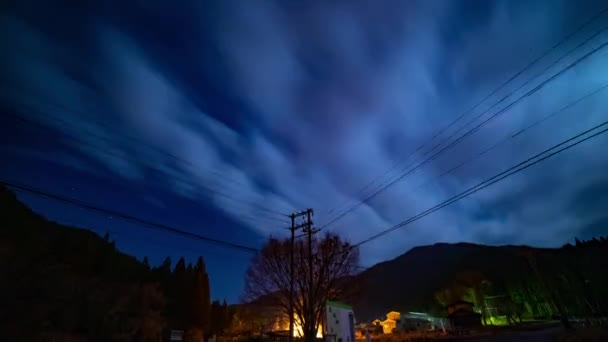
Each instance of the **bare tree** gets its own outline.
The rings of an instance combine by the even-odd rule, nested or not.
[[[355,293],[356,285],[349,279],[354,275],[359,257],[358,249],[346,242],[336,235],[328,234],[321,238],[313,239],[312,249],[313,271],[313,280],[309,279],[309,250],[307,242],[302,240],[296,240],[294,247],[295,266],[294,271],[294,314],[296,322],[302,326],[306,341],[313,340],[324,313],[325,305],[328,300],[346,300]],[[290,273],[290,255],[291,247],[289,239],[281,240],[271,238],[259,253],[252,260],[246,275],[245,300],[250,301],[259,301],[270,302],[279,309],[283,319],[288,319],[289,315]],[[312,291],[313,304],[310,304],[308,299]]]

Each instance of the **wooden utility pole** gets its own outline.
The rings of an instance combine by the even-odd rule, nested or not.
[[[291,220],[291,225],[290,229],[291,233],[290,248],[290,282],[289,305],[289,341],[293,342],[294,334],[294,267],[295,234],[296,230],[301,228],[305,229],[307,226],[312,224],[310,221],[310,216],[312,212],[312,209],[308,209],[308,210],[296,213],[292,213],[290,216]],[[295,225],[295,218],[307,215],[308,221],[301,224]]]
[[[308,307],[308,315],[307,319],[309,323],[308,326],[309,329],[308,334],[309,341],[314,341],[316,336],[315,325],[315,308],[314,301],[315,295],[313,291],[314,286],[313,269],[313,261],[312,235],[317,232],[312,226],[312,220],[313,210],[309,208],[306,212],[307,216],[306,228],[305,226],[304,231],[307,235],[308,239],[308,256],[309,274]]]

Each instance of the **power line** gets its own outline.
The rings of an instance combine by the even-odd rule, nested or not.
[[[225,198],[234,202],[254,208],[272,216],[260,216],[262,217],[282,223],[288,223],[285,219],[287,215],[269,208],[265,207],[258,203],[251,201],[244,200],[200,183],[195,183],[182,177],[175,175],[171,175],[172,179],[173,180],[197,189],[201,189],[209,193]],[[97,146],[87,141],[80,139],[72,134],[65,132],[63,132],[67,138],[81,145],[88,146],[98,152],[112,157],[121,159],[130,162],[136,161],[122,154],[113,152],[111,150],[101,149]],[[44,127],[44,125],[30,119],[11,113],[10,115],[17,119],[17,120],[27,124]],[[157,168],[149,167],[151,169],[164,174],[166,172]]]
[[[230,183],[243,187],[248,186],[229,178],[219,172],[204,167],[196,166],[190,162],[161,149],[159,147],[146,143],[140,139],[126,135],[123,135],[122,137],[135,142],[157,153],[168,157],[179,163],[204,171]],[[242,203],[255,206],[259,209],[268,213],[278,215],[284,220],[288,215],[265,207],[256,202],[247,203],[243,200],[235,199],[208,187],[197,184],[194,186],[201,187],[208,191],[213,192],[217,195]],[[99,152],[128,161],[134,161],[125,156],[108,151],[99,149],[98,146],[80,139],[74,135],[63,131],[64,135],[75,142],[89,146]],[[79,115],[87,114],[55,103],[38,101],[39,103],[49,105],[64,111],[73,113]],[[53,120],[61,123],[67,126],[72,126],[74,125],[55,115],[50,114],[45,117],[47,118],[50,116]],[[14,116],[21,121],[25,121],[35,125],[44,127],[45,125],[12,113],[13,118]],[[90,135],[110,143],[112,141],[106,137],[93,132],[86,132]],[[106,124],[96,119],[95,123],[104,127],[110,130],[113,129]],[[32,106],[24,105],[31,110],[36,111],[38,110]],[[160,169],[150,168],[157,171],[164,172]]]
[[[358,247],[362,245],[387,234],[395,230],[410,224],[443,208],[507,178],[547,159],[578,145],[584,142],[607,132],[608,128],[601,130],[572,143],[571,142],[602,127],[608,125],[608,121],[603,122],[555,145],[501,172],[454,196],[402,222],[376,234],[353,245],[353,247]],[[545,154],[564,145],[565,146],[553,152]]]
[[[493,115],[482,123],[465,133],[450,144],[422,162],[409,171],[406,171],[413,163],[409,165],[400,171],[405,173],[395,179],[369,196],[354,205],[349,209],[323,226],[324,227],[336,221],[359,206],[390,187],[402,179],[415,171],[430,161],[434,160],[442,153],[453,147],[495,118],[505,112],[514,105],[538,90],[558,76],[560,75],[605,46],[607,44],[603,44],[567,67],[543,82],[535,88]],[[512,92],[504,97],[494,105],[472,120],[451,135],[444,141],[437,144],[425,153],[424,157],[448,140],[453,137],[464,128],[487,113],[491,109],[511,96],[513,93],[522,88],[534,79],[540,76],[546,71],[556,64],[571,53],[585,44],[605,30],[606,28],[596,31],[596,33],[551,64],[540,73],[522,84],[522,85]]]
[[[496,94],[507,85],[527,71],[531,69],[534,65],[547,56],[557,48],[581,31],[608,11],[608,7],[602,10],[571,32],[561,39],[555,44],[539,56],[529,63],[522,69],[517,72],[487,95],[473,106],[459,115],[459,116],[447,125],[440,129],[427,141],[419,146],[406,157],[395,163],[385,172],[368,183],[354,194],[355,197],[364,193],[365,190],[394,170],[399,164],[408,160],[416,153],[430,143],[437,137],[461,120],[467,115],[475,110],[483,103]],[[333,212],[338,210],[348,204],[349,201],[347,201],[339,206],[329,210],[326,214],[330,214]],[[590,38],[591,39],[600,33],[599,32]],[[443,141],[451,139],[449,137]],[[410,167],[410,164],[406,169]]]
[[[536,92],[566,71],[577,65],[581,62],[606,46],[608,43],[605,43],[598,47],[569,65],[548,79],[542,82],[534,88],[516,100],[507,105],[477,126],[467,132],[455,140],[438,153],[433,156],[431,160],[437,159],[434,157],[438,155],[443,151],[447,150],[456,145],[466,137],[474,133],[485,125],[506,112],[513,106]],[[541,76],[550,69],[572,53],[580,48],[603,32],[608,30],[608,28],[604,27],[596,32],[585,40],[553,62],[535,76],[529,79],[513,91],[505,96],[495,104],[467,123],[445,140],[449,140],[464,128],[479,119],[486,114],[492,109],[505,100],[511,97],[514,93],[523,88],[537,78]]]
[[[409,170],[368,196],[363,199],[321,227],[325,227],[335,222],[356,209],[364,203],[370,200],[429,162],[435,160],[439,155],[455,146],[468,137],[476,132],[488,123],[500,115],[503,114],[516,104],[543,88],[544,86],[563,74],[602,49],[608,45],[608,41],[595,48],[542,82],[531,90],[527,92],[516,100],[495,113],[491,116],[463,134],[451,143],[421,162],[413,168]],[[510,94],[501,99],[502,101],[512,95]],[[431,151],[441,144],[441,143],[432,148]],[[572,49],[569,53],[573,51]]]
[[[102,208],[77,200],[30,187],[13,183],[8,181],[0,180],[0,184],[10,188],[49,198],[55,200],[63,202],[92,211],[119,218],[153,228],[189,238],[203,241],[225,247],[253,253],[257,253],[258,249],[252,247],[217,239],[204,236],[169,226],[122,213],[115,211]]]
[[[474,155],[457,165],[445,171],[439,175],[431,178],[417,186],[415,189],[421,188],[432,182],[436,181],[481,157],[506,142],[524,133],[530,129],[544,122],[558,114],[601,92],[608,88],[608,84],[606,84],[588,93],[574,101],[569,103],[561,108],[547,115],[519,130],[513,133],[508,135],[488,148]]]
[[[574,101],[569,103],[561,108],[541,118],[512,134],[511,133],[488,148],[474,155],[457,165],[445,171],[439,175],[430,179],[419,185],[416,189],[420,188],[453,172],[479,158],[506,142],[517,137],[536,126],[545,122],[549,119],[566,110],[599,93],[607,89],[608,88],[608,84],[606,84],[588,93]]]

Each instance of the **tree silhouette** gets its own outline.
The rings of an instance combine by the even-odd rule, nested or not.
[[[164,274],[170,274],[172,269],[172,264],[171,259],[170,257],[166,257],[164,261],[162,263],[159,268],[159,271]]]
[[[32,340],[155,341],[161,340],[168,329],[189,329],[189,336],[197,338],[207,331],[209,322],[209,278],[203,260],[199,258],[196,268],[181,257],[172,272],[172,261],[168,256],[161,265],[150,270],[149,258],[145,257],[141,261],[114,248],[109,232],[100,237],[91,231],[69,227],[48,221],[20,203],[12,192],[0,187],[0,293],[11,294],[3,297],[0,307],[0,340]]]
[[[209,279],[206,270],[204,262],[202,257],[199,258],[194,270],[194,276],[192,296],[190,300],[192,315],[192,325],[206,333],[209,333],[210,327],[210,316],[211,312],[210,293]]]
[[[294,278],[295,292],[294,309],[296,321],[302,322],[305,338],[313,340],[325,309],[325,303],[329,300],[345,300],[355,291],[355,284],[346,280],[355,273],[358,257],[358,250],[336,235],[328,234],[323,237],[314,239],[312,247],[313,272],[312,287],[309,278],[309,248],[304,240],[297,240],[293,251],[295,261]],[[271,238],[257,255],[253,259],[247,271],[246,280],[245,298],[252,301],[263,299],[269,301],[270,305],[277,308],[280,318],[284,321],[288,320],[289,314],[290,270],[290,256],[291,248],[290,241]],[[308,298],[312,291],[313,304],[308,306]],[[312,315],[312,320],[308,319]]]
[[[175,267],[174,272],[176,276],[183,276],[186,272],[186,265],[184,257],[180,257]]]

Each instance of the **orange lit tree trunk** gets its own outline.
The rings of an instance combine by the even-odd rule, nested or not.
[[[355,273],[358,260],[358,250],[351,245],[335,235],[328,234],[320,238],[313,239],[312,252],[312,258],[313,278],[311,283],[309,276],[309,249],[306,241],[296,240],[294,247],[294,282],[295,286],[294,297],[294,314],[296,321],[303,329],[305,341],[314,341],[319,324],[321,323],[327,300],[343,300],[349,297],[355,289],[355,284],[348,282],[348,278]],[[262,249],[252,260],[247,271],[246,277],[245,300],[254,303],[265,303],[275,306],[283,319],[287,320],[289,316],[290,258],[291,246],[289,240],[270,239]],[[313,302],[309,305],[308,297],[312,294]]]

